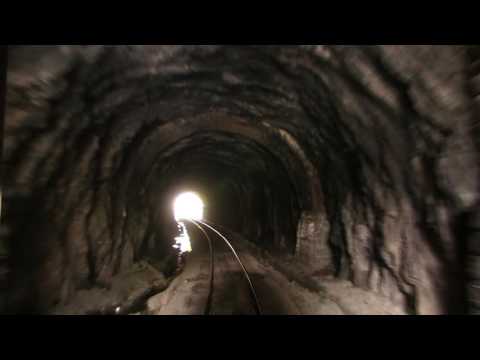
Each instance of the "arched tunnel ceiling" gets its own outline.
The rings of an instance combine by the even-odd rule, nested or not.
[[[292,177],[287,168],[274,154],[254,140],[226,132],[218,132],[222,127],[217,127],[215,131],[199,132],[178,142],[167,150],[161,153],[161,158],[156,160],[155,174],[149,176],[145,186],[150,186],[150,180],[161,191],[169,190],[173,184],[176,194],[184,188],[197,188],[200,184],[201,194],[209,193],[206,199],[211,203],[206,208],[211,210],[209,218],[218,223],[224,222],[215,220],[215,214],[222,214],[221,218],[232,224],[237,224],[237,230],[248,238],[266,243],[288,237],[290,251],[295,250],[296,231],[299,215],[299,206],[305,209],[311,209],[310,195],[301,192],[309,188],[308,178],[303,181],[302,176]],[[216,183],[219,188],[228,187],[227,193],[235,194],[236,198],[222,209],[217,204],[224,196],[216,192]],[[278,236],[255,233],[258,228],[265,229],[268,225],[273,233],[278,229]],[[166,213],[171,212],[170,205],[173,199],[169,198],[161,203],[167,206]],[[149,194],[148,198],[154,201],[153,207],[158,201],[158,196]],[[181,184],[184,179],[188,180],[185,185]],[[258,211],[267,206],[268,210]],[[230,209],[230,213],[225,213],[225,209]],[[273,152],[278,153],[274,147]]]
[[[6,220],[12,232],[12,255],[15,259],[16,295],[21,303],[32,297],[41,308],[65,299],[80,288],[108,282],[112,275],[141,257],[142,244],[151,229],[156,194],[161,193],[161,184],[173,184],[183,174],[197,175],[213,186],[226,186],[239,194],[242,227],[250,239],[266,247],[265,237],[252,234],[270,233],[272,244],[292,249],[299,246],[294,236],[299,219],[306,214],[317,214],[328,222],[325,238],[332,250],[332,271],[362,286],[415,298],[417,310],[434,311],[450,306],[447,293],[452,291],[451,276],[458,271],[457,254],[447,219],[476,203],[478,197],[476,176],[464,176],[464,167],[476,172],[476,156],[468,130],[471,119],[471,100],[466,90],[465,49],[460,46],[314,46],[137,45],[133,46],[92,46],[18,47],[10,50],[5,148]]]

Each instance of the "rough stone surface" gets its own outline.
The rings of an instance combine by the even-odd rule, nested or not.
[[[297,242],[296,257],[307,266],[312,269],[312,273],[317,273],[325,275],[331,274],[333,268],[331,251],[328,243],[329,225],[328,221],[323,214],[308,214],[304,213],[299,222],[297,238]]]
[[[161,292],[168,287],[168,283],[161,273],[152,268],[148,263],[138,263],[129,270],[114,277],[109,288],[96,288],[77,291],[73,297],[66,303],[58,306],[50,312],[53,314],[68,315],[123,315],[136,312],[143,309],[147,301],[153,294]]]
[[[209,218],[242,233],[259,246],[274,253],[294,253],[296,248],[307,249],[329,244],[333,274],[405,305],[409,312],[425,314],[458,313],[463,309],[465,287],[462,247],[454,230],[455,219],[478,202],[478,153],[480,149],[473,106],[475,88],[466,46],[434,45],[386,45],[364,46],[321,45],[298,46],[156,45],[117,46],[23,46],[10,48],[4,164],[6,175],[5,217],[12,260],[9,302],[13,312],[40,312],[71,299],[79,290],[95,286],[109,286],[114,276],[146,256],[167,257],[171,236],[169,219],[172,194],[186,187],[196,189],[210,199]],[[312,231],[307,244],[296,236],[302,212],[322,214],[322,225]],[[320,269],[329,260],[312,251]],[[147,253],[145,243],[154,235],[157,244]]]

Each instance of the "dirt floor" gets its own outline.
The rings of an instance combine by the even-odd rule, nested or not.
[[[250,247],[236,240],[235,245],[245,266],[249,272],[260,302],[262,314],[267,315],[401,315],[406,313],[400,308],[382,296],[353,287],[350,282],[321,278],[310,278],[308,283],[295,280],[301,277],[293,263],[280,271],[268,259],[249,249]],[[154,315],[202,315],[206,305],[209,287],[209,258],[207,253],[191,254],[184,270],[170,285],[167,290],[149,299],[146,313]],[[212,315],[255,315],[253,301],[249,292],[248,284],[243,276],[240,266],[226,247],[217,245],[215,260],[215,283],[212,308]]]
[[[270,255],[242,239],[229,237],[249,273],[255,288],[263,315],[401,315],[406,313],[401,307],[391,303],[386,297],[354,287],[351,283],[318,276],[306,275],[294,257],[284,258]],[[151,315],[203,315],[209,292],[210,261],[208,251],[198,251],[194,249],[193,253],[189,254],[184,267],[180,273],[169,279],[165,279],[160,268],[147,262],[136,264],[130,271],[115,277],[111,287],[107,289],[97,288],[79,291],[70,302],[53,310],[52,314]],[[255,309],[247,282],[238,263],[226,246],[221,242],[216,242],[215,251],[215,276],[211,315],[255,315]]]

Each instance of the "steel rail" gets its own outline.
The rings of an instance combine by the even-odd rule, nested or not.
[[[242,269],[244,275],[248,283],[251,295],[254,301],[255,309],[257,315],[261,315],[261,307],[253,283],[247,270],[234,248],[225,236],[223,235],[213,227],[206,223],[202,221],[194,220],[190,220],[193,222],[197,222],[202,225],[206,227],[218,235],[227,245],[232,252],[237,261],[240,265]]]
[[[204,312],[204,315],[210,315],[212,306],[213,295],[214,291],[214,263],[215,259],[214,254],[214,245],[210,237],[206,231],[198,224],[194,221],[188,219],[184,219],[180,221],[186,221],[191,223],[195,225],[202,233],[207,240],[209,248],[210,258],[210,271],[209,292],[206,305]]]

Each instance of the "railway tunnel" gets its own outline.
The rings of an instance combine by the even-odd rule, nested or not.
[[[478,197],[478,76],[480,53],[476,46],[430,45],[290,45],[278,46],[190,45],[9,46],[8,52],[2,170],[3,178],[2,241],[4,264],[2,313],[79,313],[194,314],[200,312],[208,293],[208,254],[200,232],[189,226],[193,250],[179,268],[172,246],[177,229],[172,210],[174,197],[184,191],[196,191],[205,202],[205,217],[229,238],[249,272],[266,314],[453,314],[478,313],[478,242],[476,238]],[[222,243],[218,242],[212,308],[217,314],[247,314],[253,311],[240,269]]]

